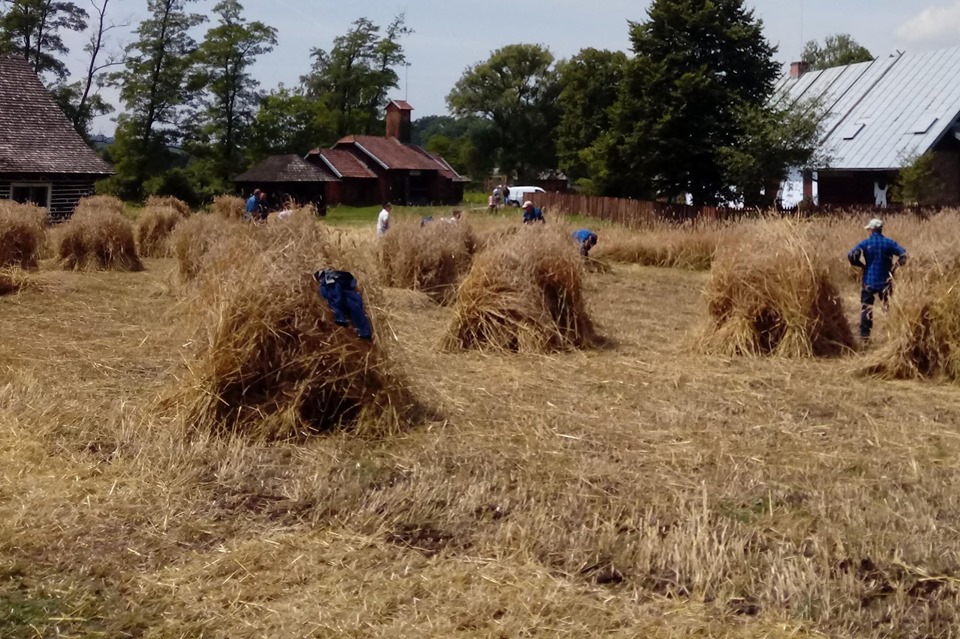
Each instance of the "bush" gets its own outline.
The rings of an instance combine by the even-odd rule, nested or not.
[[[226,195],[219,195],[213,199],[213,212],[217,215],[223,218],[240,220],[244,217],[246,202],[241,198],[236,196]]]
[[[707,352],[730,355],[773,355],[789,357],[834,356],[854,349],[854,339],[843,310],[839,293],[830,279],[828,268],[816,259],[813,245],[805,238],[801,226],[787,221],[758,223],[740,240],[723,247],[713,264],[708,292],[708,309],[712,322],[704,338],[703,347]]]
[[[89,205],[77,211],[63,227],[60,237],[58,253],[62,268],[69,270],[97,270],[140,271],[143,267],[137,252],[133,226],[130,221],[121,214],[108,208],[97,208]]]
[[[402,379],[396,374],[378,332],[377,304],[367,303],[365,308],[375,328],[373,341],[360,339],[353,328],[337,326],[310,273],[322,267],[351,268],[351,264],[339,256],[314,223],[312,228],[296,224],[278,225],[267,233],[245,232],[221,239],[208,256],[206,264],[210,277],[200,277],[189,308],[200,330],[188,368],[187,378],[173,399],[181,408],[189,431],[241,436],[260,441],[296,439],[345,426],[365,434],[380,435],[393,431],[413,417],[416,406]],[[358,273],[364,296],[373,295],[370,281]]]
[[[440,303],[452,302],[455,296],[457,284],[470,268],[477,242],[471,227],[464,221],[453,223],[435,221],[421,227],[419,223],[404,219],[393,226],[380,242],[378,257],[381,281],[385,286],[423,291]]]
[[[37,267],[39,258],[45,239],[45,229],[47,222],[47,213],[45,209],[30,205],[23,205],[6,201],[0,201],[0,268],[13,266],[23,269],[33,269]]]
[[[582,286],[582,261],[575,244],[562,228],[536,226],[523,229],[486,249],[477,256],[469,273],[458,289],[453,321],[442,344],[448,350],[472,349],[529,352],[545,352],[589,347],[596,342],[596,335],[585,305]]]
[[[137,245],[141,256],[159,258],[172,256],[171,235],[176,226],[182,222],[184,218],[181,213],[172,207],[155,205],[146,207],[139,217],[136,230]]]

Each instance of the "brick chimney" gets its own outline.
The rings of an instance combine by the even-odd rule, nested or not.
[[[799,78],[809,71],[811,65],[806,62],[792,62],[790,68],[790,76],[793,78]]]
[[[398,139],[401,142],[407,144],[411,142],[411,116],[413,108],[406,101],[394,100],[387,105],[386,112],[386,136]]]

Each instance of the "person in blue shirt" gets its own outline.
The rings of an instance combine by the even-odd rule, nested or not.
[[[255,188],[252,195],[248,198],[246,202],[244,220],[249,221],[254,218],[254,214],[258,212],[259,208],[259,202],[260,190]]]
[[[873,307],[877,297],[886,307],[892,290],[892,277],[895,267],[905,265],[907,258],[907,251],[893,240],[883,236],[883,220],[873,218],[864,229],[871,231],[871,235],[852,249],[848,255],[848,260],[853,266],[864,270],[861,297],[862,308],[861,312],[860,333],[861,339],[865,342],[869,340],[873,325]]]
[[[573,232],[573,237],[578,244],[580,249],[580,254],[584,257],[588,257],[590,250],[598,243],[598,235],[587,229],[581,229]]]
[[[526,201],[523,205],[523,224],[529,224],[535,222],[545,223],[542,210],[535,208],[532,202]]]

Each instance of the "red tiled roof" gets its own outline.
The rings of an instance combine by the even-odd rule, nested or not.
[[[325,149],[319,150],[311,151],[311,155],[317,155],[323,160],[324,164],[328,167],[337,175],[342,178],[377,178],[376,174],[351,152],[343,149]]]
[[[358,135],[345,137],[338,142],[336,147],[353,146],[363,152],[387,170],[422,170],[439,171],[440,167],[434,159],[418,151],[411,145],[405,145],[394,138]]]
[[[16,55],[0,55],[0,172],[108,175],[113,173],[112,167],[100,158],[89,148],[57,105],[28,62]]]
[[[237,183],[291,183],[314,182],[335,182],[340,181],[329,172],[304,160],[297,155],[277,155],[271,156],[234,179]]]

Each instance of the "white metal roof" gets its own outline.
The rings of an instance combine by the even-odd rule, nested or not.
[[[951,134],[960,116],[960,47],[919,53],[907,53],[894,57],[880,58],[874,61],[807,73],[796,79],[786,74],[776,86],[794,101],[819,99],[826,111],[822,149],[829,158],[829,164],[822,169],[845,170],[886,170],[902,168],[907,159],[932,149],[946,134]]]

